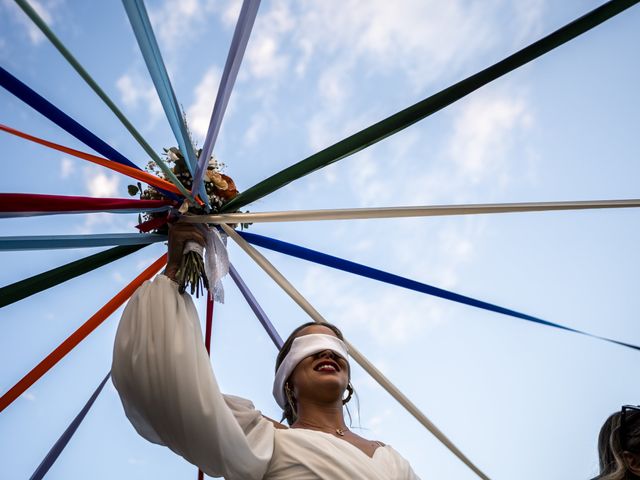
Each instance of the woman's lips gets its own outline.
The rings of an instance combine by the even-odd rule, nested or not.
[[[336,372],[340,371],[338,364],[332,361],[325,360],[320,362],[316,365],[314,366],[314,370],[316,371],[327,372]]]

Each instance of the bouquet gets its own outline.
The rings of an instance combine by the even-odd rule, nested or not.
[[[180,215],[203,215],[209,213],[218,213],[223,205],[237,195],[238,191],[234,182],[231,178],[220,171],[224,166],[216,161],[215,157],[211,157],[203,177],[206,193],[211,207],[208,211],[205,204],[194,204],[186,198],[176,213]],[[184,293],[189,287],[191,295],[195,293],[196,297],[215,285],[209,285],[203,258],[203,247],[195,242],[187,242],[183,254],[183,260],[176,276],[180,293]],[[163,151],[167,164],[186,189],[191,190],[193,184],[193,180],[183,155],[178,148],[172,147]],[[156,233],[168,233],[167,223],[168,219],[166,212],[159,213],[146,213],[139,218],[140,224],[138,228],[142,231],[150,231],[148,226]],[[128,185],[128,191],[131,196],[139,195],[140,199],[163,199],[165,195],[153,186],[144,187],[139,183],[135,185]],[[150,160],[145,170],[161,178],[168,180],[156,164]],[[215,250],[215,242],[209,246]],[[197,150],[197,156],[200,156],[201,150]],[[171,214],[176,215],[175,211]]]

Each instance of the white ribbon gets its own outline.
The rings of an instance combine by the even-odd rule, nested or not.
[[[345,344],[348,349],[350,356],[411,414],[446,447],[483,480],[489,480],[489,477],[485,474],[468,459],[422,412],[365,357],[352,345],[347,340]],[[263,255],[250,245],[236,232],[226,224],[220,225],[228,235],[284,290],[316,323],[327,323],[324,318]]]
[[[583,201],[482,204],[394,207],[337,209],[323,210],[309,210],[218,214],[212,215],[195,215],[187,217],[185,221],[189,223],[209,223],[213,224],[228,223],[288,222],[297,221],[341,220],[388,218],[442,216],[507,213],[599,209],[628,208],[640,207],[640,199],[623,199],[621,200],[605,200]]]
[[[190,241],[186,242],[183,253],[185,254],[191,251],[195,252],[203,258],[205,273],[209,286],[209,291],[215,302],[224,303],[224,289],[222,283],[222,279],[229,271],[229,259],[226,244],[227,235],[219,233],[217,229],[206,228],[206,243],[205,247],[195,242]]]

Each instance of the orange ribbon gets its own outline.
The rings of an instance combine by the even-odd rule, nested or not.
[[[14,129],[0,123],[0,130],[65,153],[100,165],[159,188],[175,193],[182,196],[180,190],[173,184],[154,175],[144,171],[84,152],[69,148],[28,134]]]
[[[116,295],[64,341],[52,352],[0,398],[0,413],[54,366],[93,331],[130,297],[143,282],[149,279],[163,267],[168,259],[165,253]]]

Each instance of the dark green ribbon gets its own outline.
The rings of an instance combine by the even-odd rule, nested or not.
[[[91,271],[137,251],[147,245],[126,245],[113,248],[81,259],[0,288],[0,308],[16,302]]]
[[[535,59],[580,35],[638,3],[640,0],[612,0],[599,7],[497,63],[349,137],[283,170],[260,182],[239,195],[223,206],[222,212],[234,211],[279,189],[293,181],[355,153],[427,117],[496,79]]]

